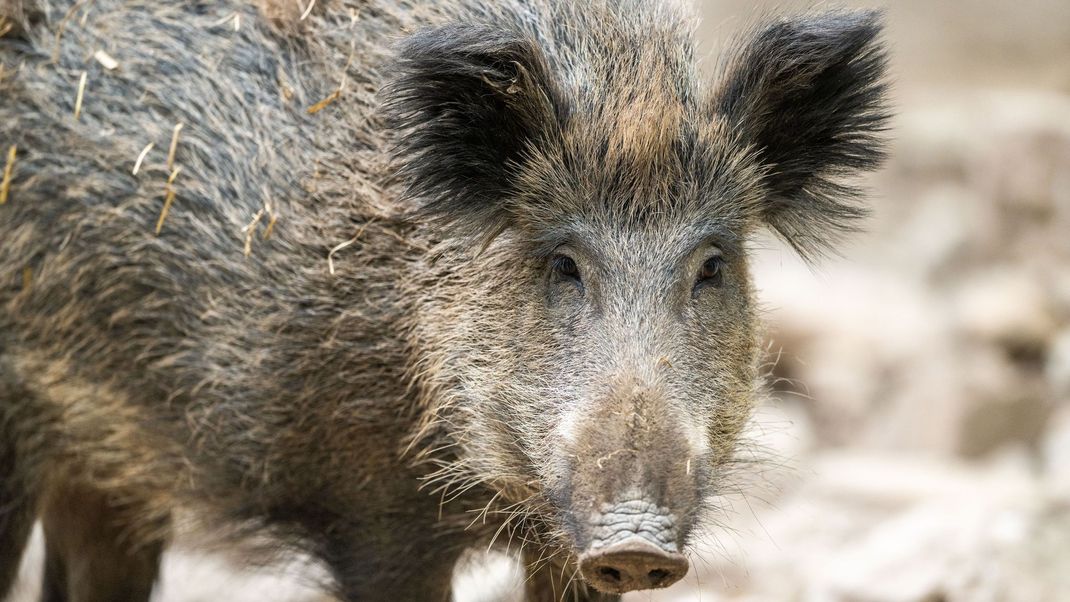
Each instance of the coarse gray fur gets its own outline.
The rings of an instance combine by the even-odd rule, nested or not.
[[[454,565],[465,550],[494,542],[525,550],[530,599],[612,600],[574,577],[576,558],[597,541],[613,539],[605,524],[666,525],[652,540],[683,552],[730,468],[757,383],[758,330],[746,260],[746,243],[761,226],[774,228],[806,256],[822,252],[862,215],[848,177],[878,164],[884,84],[877,14],[834,12],[775,20],[743,36],[713,86],[697,75],[689,12],[675,3],[632,0],[319,1],[313,6],[289,1],[0,0],[0,152],[16,147],[0,228],[0,596],[8,588],[33,518],[42,516],[48,540],[47,594],[52,600],[145,599],[177,508],[189,510],[224,542],[255,535],[324,562],[342,599],[445,600]],[[658,510],[639,522],[610,520],[633,506]],[[135,175],[135,160],[152,143]]]

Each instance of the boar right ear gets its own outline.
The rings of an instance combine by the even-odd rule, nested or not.
[[[880,135],[889,116],[884,106],[886,55],[878,40],[881,14],[873,11],[851,12],[841,11],[773,22],[750,36],[728,65],[724,84],[715,98],[716,110],[745,145],[753,149],[764,169],[767,194],[760,211],[762,219],[806,258],[826,250],[867,212],[854,201],[861,193],[849,183],[852,175],[878,167],[883,157]]]
[[[558,96],[545,59],[534,41],[522,34],[488,27],[455,25],[419,31],[402,41],[392,80],[384,89],[388,119],[399,135],[396,150],[399,169],[410,194],[420,199],[424,212],[462,228],[502,228],[508,211],[503,202],[514,186],[516,168],[531,147],[557,131]]]

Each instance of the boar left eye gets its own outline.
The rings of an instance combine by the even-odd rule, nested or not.
[[[553,258],[552,263],[553,268],[558,275],[567,279],[580,282],[580,276],[578,267],[574,259],[566,255],[558,254]]]
[[[694,288],[696,292],[702,288],[709,286],[715,287],[720,285],[723,279],[722,271],[724,260],[722,256],[718,255],[714,255],[707,259],[700,268]]]

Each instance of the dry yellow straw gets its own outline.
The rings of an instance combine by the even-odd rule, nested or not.
[[[175,197],[175,191],[173,184],[178,174],[181,170],[181,167],[177,167],[170,175],[167,181],[165,202],[158,220],[155,231],[156,235],[160,234],[165,220],[168,214]]]
[[[244,254],[247,258],[251,253],[252,242],[256,228],[264,213],[264,209],[260,209],[254,216],[253,220],[243,229],[246,235],[244,246]]]
[[[311,13],[315,5],[316,0],[310,0],[308,5],[300,17],[300,21],[305,20]]]
[[[355,46],[351,46],[351,51],[342,71],[342,74],[338,88],[324,98],[307,109],[307,114],[314,114],[320,111],[331,103],[338,99],[341,95],[347,83],[348,69],[352,63],[355,52]]]
[[[265,208],[268,213],[270,217],[269,222],[265,230],[263,237],[264,240],[269,240],[278,217],[277,213],[273,209],[269,203],[265,203]]]
[[[0,182],[0,205],[6,203],[9,193],[17,150],[17,145],[12,145],[7,154],[7,159],[3,174],[2,184]]]
[[[132,175],[137,175],[144,160],[147,155],[152,149],[154,147],[154,143],[150,142],[140,153],[137,158],[132,171]]]
[[[118,68],[119,64],[113,57],[103,50],[97,50],[93,55],[96,61],[102,65],[106,69],[110,71]]]
[[[33,274],[31,267],[27,266],[23,268],[22,278],[23,282],[23,290],[27,290],[31,287]]]
[[[334,91],[326,97],[321,100],[307,109],[308,114],[316,114],[331,103],[336,100],[341,96],[341,89],[339,88]]]
[[[87,72],[83,71],[81,75],[77,93],[74,111],[74,116],[75,120],[79,119],[87,80]]]
[[[179,123],[174,126],[172,139],[170,144],[166,166],[168,170],[173,170],[175,158],[180,133],[185,124]]]

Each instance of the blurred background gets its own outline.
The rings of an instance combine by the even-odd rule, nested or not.
[[[966,1],[900,0],[884,3],[892,61],[894,119],[889,165],[871,179],[873,216],[867,233],[855,237],[839,257],[806,267],[774,239],[759,242],[754,270],[769,329],[767,339],[776,382],[774,394],[757,412],[747,448],[758,462],[752,477],[724,500],[723,524],[704,537],[687,579],[666,591],[628,595],[626,601],[812,601],[863,602],[1070,601],[1070,0]],[[301,567],[277,567],[259,574],[237,573],[221,559],[187,551],[180,545],[167,556],[159,602],[323,600],[303,584]],[[825,6],[799,2],[699,0],[705,68],[713,74],[720,47],[769,10],[792,12]],[[468,602],[520,599],[510,563],[492,558],[488,567],[458,578],[458,599]],[[33,599],[34,578],[14,600]],[[31,555],[25,572],[36,569]]]

